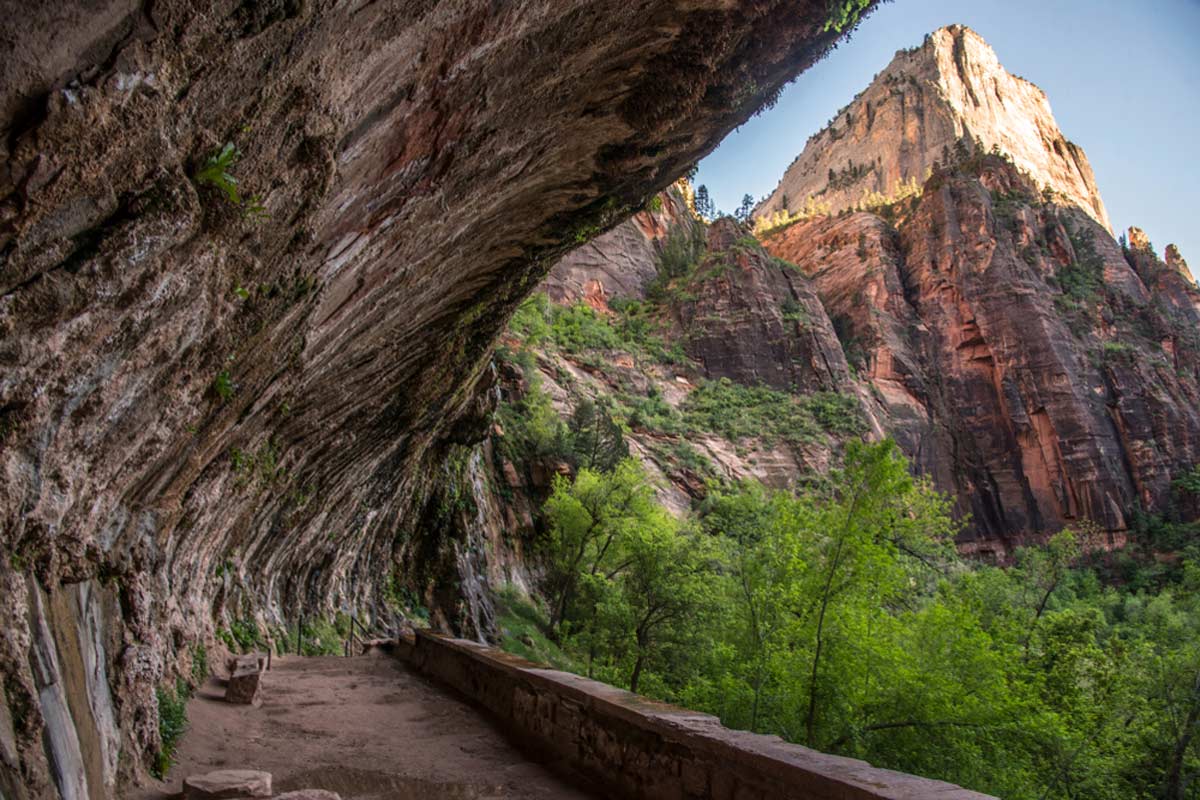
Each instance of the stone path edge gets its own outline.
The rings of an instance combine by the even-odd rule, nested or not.
[[[492,712],[521,739],[566,761],[570,767],[599,780],[621,797],[691,800],[725,800],[729,798],[790,798],[802,800],[996,800],[989,796],[940,781],[874,767],[861,760],[821,753],[772,736],[729,730],[713,716],[654,701],[615,687],[569,673],[549,669],[488,646],[419,629],[400,638],[395,655],[422,674],[457,691]]]

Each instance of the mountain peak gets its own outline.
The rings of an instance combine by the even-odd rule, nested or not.
[[[1042,188],[1048,189],[1081,208],[1111,231],[1110,223],[1085,154],[1059,131],[1046,94],[1034,84],[1005,70],[993,48],[980,34],[962,24],[944,26],[926,36],[922,45],[897,52],[891,63],[809,143],[785,173],[775,191],[757,209],[756,216],[769,215],[786,208],[798,209],[811,202],[837,211],[857,205],[869,193],[893,196],[904,183],[924,180],[930,167],[961,139],[979,140],[985,149],[1000,148]]]

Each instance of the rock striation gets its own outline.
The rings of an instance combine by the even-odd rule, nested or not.
[[[894,227],[869,212],[800,222],[766,239],[767,249],[809,273],[830,317],[839,322],[855,363],[886,410],[884,426],[935,485],[957,497],[960,512],[971,517],[963,548],[1003,557],[1012,547],[1070,525],[1099,528],[1102,546],[1121,544],[1135,508],[1164,511],[1171,501],[1171,481],[1200,460],[1200,348],[1190,298],[1177,272],[1134,243],[1126,253],[1083,209],[1045,201],[1035,185],[1003,158],[975,157],[972,167],[933,175],[920,198],[902,209]]]
[[[75,0],[52,4],[0,3],[9,25],[0,47],[0,465],[0,673],[3,677],[0,788],[5,797],[112,797],[141,776],[160,748],[154,688],[189,674],[199,644],[236,618],[261,628],[357,605],[382,610],[381,587],[397,581],[456,628],[473,634],[471,576],[482,566],[463,538],[427,520],[438,510],[437,485],[452,448],[482,439],[489,425],[492,343],[513,309],[562,253],[615,225],[676,178],[839,38],[825,27],[824,1],[774,0],[745,5],[708,1],[505,3],[307,2]]]
[[[699,279],[672,306],[689,355],[699,365],[706,379],[726,378],[750,386],[762,384],[781,390],[805,393],[842,390],[850,385],[850,373],[836,333],[808,279],[791,265],[773,259],[730,218],[715,221],[707,233],[706,255],[699,266]]]
[[[784,209],[799,210],[810,198],[835,213],[861,203],[867,193],[895,196],[900,186],[913,181],[923,183],[934,163],[952,158],[959,139],[982,142],[984,151],[995,147],[1011,156],[1016,165],[1031,176],[1038,190],[1051,190],[1084,210],[1108,230],[1111,226],[1084,151],[1065,138],[1055,122],[1046,93],[1030,82],[1006,71],[984,38],[965,26],[951,25],[931,33],[921,46],[898,52],[892,62],[818,134],[814,135],[784,174],[775,190],[756,209],[755,216],[768,216]]]
[[[556,263],[541,285],[554,302],[568,304],[582,300],[598,308],[605,307],[610,300],[642,298],[657,275],[657,262],[671,232],[679,230],[686,231],[696,224],[691,208],[689,187],[685,184],[678,184],[652,198],[651,203],[622,224],[569,252]]]

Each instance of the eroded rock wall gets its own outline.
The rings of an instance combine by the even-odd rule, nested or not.
[[[1044,202],[1031,182],[1003,159],[988,156],[975,174],[935,174],[921,198],[903,206],[894,226],[868,213],[800,222],[766,239],[767,249],[810,273],[821,298],[886,412],[885,427],[937,486],[957,498],[959,511],[971,517],[963,548],[1003,556],[1019,543],[1040,539],[1066,525],[1098,527],[1105,547],[1122,543],[1134,507],[1163,511],[1171,500],[1171,481],[1200,459],[1200,391],[1195,324],[1187,315],[1192,302],[1179,274],[1145,250],[1131,249],[1127,255],[1096,221],[1078,208]],[[1146,284],[1141,276],[1152,274],[1163,283]]]
[[[922,45],[897,53],[893,61],[810,142],[785,172],[775,190],[755,211],[756,216],[767,216],[786,207],[798,211],[809,198],[826,205],[834,213],[861,203],[867,191],[891,197],[904,182],[924,182],[935,160],[946,163],[953,154],[958,140],[979,138],[985,151],[997,147],[1033,178],[1039,190],[1047,188],[1080,207],[1108,229],[1108,218],[1086,155],[1060,132],[1044,91],[1028,81],[1007,72],[988,43],[971,29],[956,24],[931,33]]]
[[[211,632],[212,620],[246,615],[277,622],[366,600],[391,571],[418,574],[423,532],[416,526],[452,445],[480,440],[488,424],[490,345],[510,311],[562,252],[616,224],[675,178],[831,44],[823,1],[772,0],[743,4],[657,0],[634,7],[622,2],[306,2],[112,2],[0,6],[7,23],[0,83],[0,434],[3,612],[0,665],[11,733],[0,724],[6,797],[105,796],[137,776],[159,745],[152,688],[188,668],[188,649]],[[460,594],[427,596],[452,623],[464,615]],[[64,652],[75,638],[103,644],[69,659]],[[81,691],[80,669],[110,691]],[[83,585],[105,600],[66,602]]]

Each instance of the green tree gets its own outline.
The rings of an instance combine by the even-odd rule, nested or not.
[[[706,185],[700,185],[696,190],[694,200],[694,204],[696,212],[700,219],[707,222],[712,220],[716,212],[715,207],[711,199]]]
[[[620,427],[612,418],[605,406],[585,398],[575,407],[569,426],[572,437],[572,447],[577,465],[581,468],[599,471],[609,471],[630,454]]]
[[[557,629],[568,616],[584,575],[593,577],[605,573],[618,555],[620,541],[629,528],[661,513],[642,469],[634,460],[626,459],[609,474],[582,468],[573,482],[560,475],[555,479],[553,491],[544,508],[549,528],[549,537],[546,548],[548,565],[547,584],[551,610],[550,627]]]

